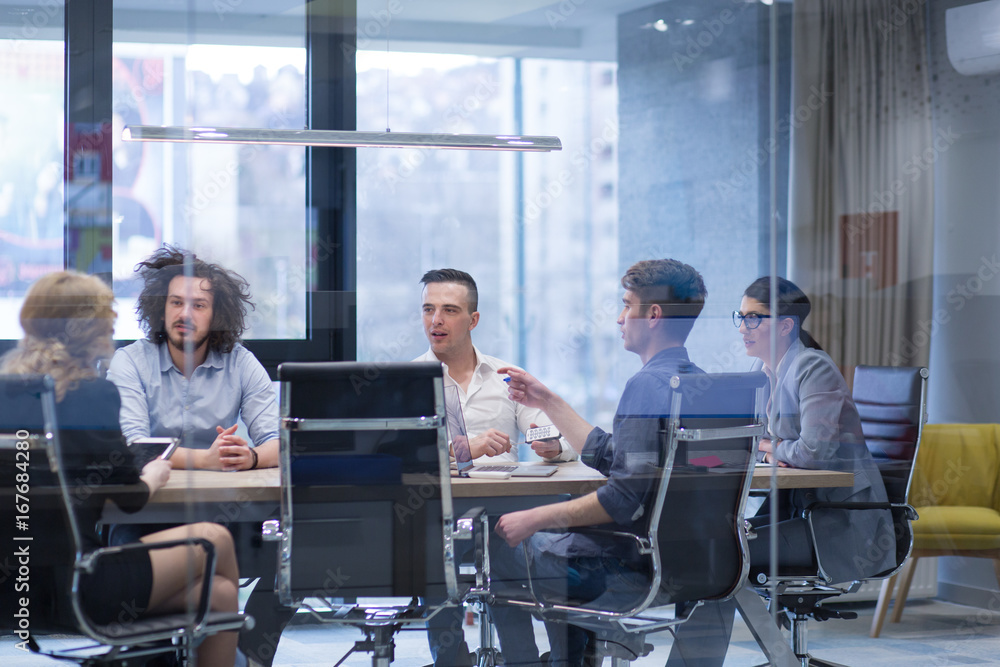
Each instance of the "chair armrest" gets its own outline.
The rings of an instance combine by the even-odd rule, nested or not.
[[[474,535],[476,520],[485,521],[486,509],[483,507],[473,507],[455,521],[455,528],[453,534],[454,539],[459,540],[465,540],[472,539]]]
[[[92,573],[97,561],[102,557],[130,551],[150,551],[181,546],[199,546],[204,550],[206,555],[205,570],[206,574],[205,583],[202,588],[195,615],[193,624],[196,629],[203,625],[210,608],[211,584],[215,572],[216,556],[214,546],[208,539],[197,537],[149,543],[137,542],[118,546],[104,547],[89,553],[79,559],[74,565],[74,570],[78,573],[82,572],[88,574]]]
[[[917,520],[918,516],[914,508],[908,504],[902,503],[876,502],[820,502],[811,503],[803,512],[803,516],[807,521],[809,526],[813,552],[823,577],[830,581],[823,566],[823,557],[816,541],[815,529],[813,525],[812,514],[815,510],[829,509],[860,510],[864,511],[877,510],[887,510],[892,512],[894,525],[898,520],[899,512],[907,523]],[[898,570],[902,563],[897,557],[896,566],[890,570],[867,576],[867,579],[882,578],[886,574],[891,574]],[[907,526],[910,541],[912,545],[912,530]],[[901,539],[898,534],[895,539]]]
[[[475,581],[472,589],[464,593],[463,597],[487,594],[490,588],[489,533],[489,517],[485,508],[480,506],[471,508],[455,521],[453,536],[453,540],[473,540],[474,545]],[[460,563],[456,562],[456,571]]]
[[[817,509],[836,509],[859,510],[876,510],[880,509],[891,510],[902,510],[906,519],[910,521],[916,521],[919,517],[914,507],[908,504],[897,504],[886,502],[816,502],[809,505],[803,512],[803,516],[808,519],[810,514]]]
[[[640,555],[648,555],[652,553],[652,548],[648,539],[629,532],[607,529],[591,527],[574,527],[571,532],[600,536],[612,537],[629,540],[635,542]],[[547,532],[557,532],[555,531],[544,531]]]

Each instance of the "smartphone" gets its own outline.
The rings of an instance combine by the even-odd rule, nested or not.
[[[148,438],[140,438],[130,443],[129,448],[134,454],[137,467],[141,468],[147,463],[157,458],[164,459],[169,459],[177,448],[179,444],[179,438],[171,437],[150,437]]]
[[[560,434],[556,426],[552,425],[545,426],[528,429],[525,435],[525,442],[533,442],[539,440],[552,439],[560,437]]]

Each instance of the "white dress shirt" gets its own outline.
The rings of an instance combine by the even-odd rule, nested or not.
[[[532,423],[543,426],[553,423],[541,410],[524,406],[511,400],[508,395],[508,385],[496,370],[513,365],[491,356],[483,354],[474,346],[477,363],[467,390],[463,389],[449,374],[447,364],[444,364],[444,385],[457,385],[467,429],[471,438],[494,428],[508,435],[513,443],[519,442]],[[510,451],[493,457],[483,456],[476,459],[475,464],[483,464],[518,461],[518,449],[515,444]],[[564,439],[560,437],[561,453],[548,461],[569,461],[577,458],[576,452]],[[426,353],[413,361],[440,361],[429,348]]]

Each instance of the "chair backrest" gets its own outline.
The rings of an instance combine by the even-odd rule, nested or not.
[[[73,403],[68,397],[57,412],[53,378],[41,375],[0,375],[0,472],[0,502],[15,512],[0,523],[0,544],[15,548],[3,551],[5,559],[0,565],[0,609],[5,609],[0,629],[13,631],[28,649],[59,659],[99,664],[113,661],[123,650],[135,658],[178,652],[179,644],[190,646],[201,637],[217,632],[240,629],[246,619],[239,613],[209,612],[209,586],[204,587],[196,611],[137,618],[130,611],[109,622],[98,622],[86,614],[81,585],[99,559],[123,547],[99,548],[92,526],[109,498],[139,506],[149,493],[147,485],[132,483],[135,475],[127,459],[115,411],[101,413],[100,419],[92,419],[91,393],[115,392],[109,381],[81,391],[84,403]],[[56,632],[81,633],[99,642],[82,653],[78,647],[43,650],[30,638]],[[151,545],[133,545],[124,548],[149,549]]]
[[[56,427],[54,385],[51,377],[38,375],[0,375],[0,468],[3,472],[0,482],[0,501],[6,509],[4,522],[0,522],[0,544],[4,545],[4,558],[0,571],[0,609],[22,609],[21,598],[28,599],[31,633],[78,629],[69,595],[73,565],[80,547],[80,537],[73,514],[68,511],[69,489],[60,484],[58,448],[59,431]],[[23,565],[28,579],[16,578]],[[9,613],[4,615],[3,628],[11,619]]]
[[[922,445],[917,457],[913,481],[908,501],[916,507],[941,506],[980,507],[998,509],[998,480],[1000,476],[1000,427],[996,424],[928,424],[924,429]]]
[[[928,373],[927,368],[913,367],[858,366],[854,371],[853,399],[857,407],[866,444],[882,475],[889,501],[895,503],[905,503],[914,461],[919,447],[923,426],[925,421],[926,393]]]
[[[281,523],[282,545],[278,576],[279,597],[286,604],[308,597],[405,596],[455,597],[457,589],[451,533],[453,518],[441,363],[389,363],[320,362],[282,364],[277,371],[281,387]]]
[[[725,598],[735,592],[746,577],[748,566],[746,538],[742,527],[744,509],[752,477],[758,440],[763,432],[759,395],[767,380],[763,372],[741,374],[711,374],[678,376],[673,379],[674,399],[670,417],[663,420],[663,449],[667,471],[665,491],[650,520],[657,520],[656,539],[663,578],[659,590],[673,602]]]

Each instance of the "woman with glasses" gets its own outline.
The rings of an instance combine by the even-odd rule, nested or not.
[[[838,367],[802,326],[812,307],[808,298],[792,281],[776,277],[777,294],[772,294],[771,277],[762,277],[746,288],[738,311],[733,312],[734,324],[739,328],[747,354],[757,359],[752,369],[764,371],[770,379],[766,413],[767,431],[759,446],[761,460],[781,466],[854,472],[854,487],[792,490],[778,505],[778,565],[813,567],[811,531],[801,512],[814,502],[888,502],[882,479],[866,446],[857,409]],[[820,509],[813,512],[813,524],[819,564],[833,584],[874,576],[895,564],[895,544],[889,510]],[[752,565],[769,563],[768,514],[763,511],[751,521],[760,526],[757,539],[750,542]]]
[[[57,423],[61,439],[63,463],[76,487],[72,489],[86,554],[102,546],[95,528],[108,495],[100,490],[101,485],[134,485],[145,490],[141,494],[114,495],[111,499],[125,512],[135,512],[170,478],[170,461],[156,459],[137,470],[133,453],[127,448],[119,426],[120,397],[114,384],[98,376],[98,362],[109,358],[114,351],[112,337],[115,315],[112,290],[98,278],[64,270],[41,277],[29,288],[19,316],[25,335],[16,348],[0,358],[0,373],[51,375],[55,385]],[[129,550],[100,557],[93,572],[81,580],[80,594],[86,616],[99,625],[124,624],[137,616],[183,612],[198,601],[205,576],[206,559],[203,550],[191,545],[151,550]],[[217,557],[210,601],[212,611],[236,612],[238,601],[238,568],[232,539],[225,526],[204,522],[156,532],[141,538],[144,544],[197,537],[213,543]],[[237,632],[226,632],[206,637],[197,648],[198,665],[233,665],[236,653]],[[17,429],[19,417],[0,410],[0,420]]]

